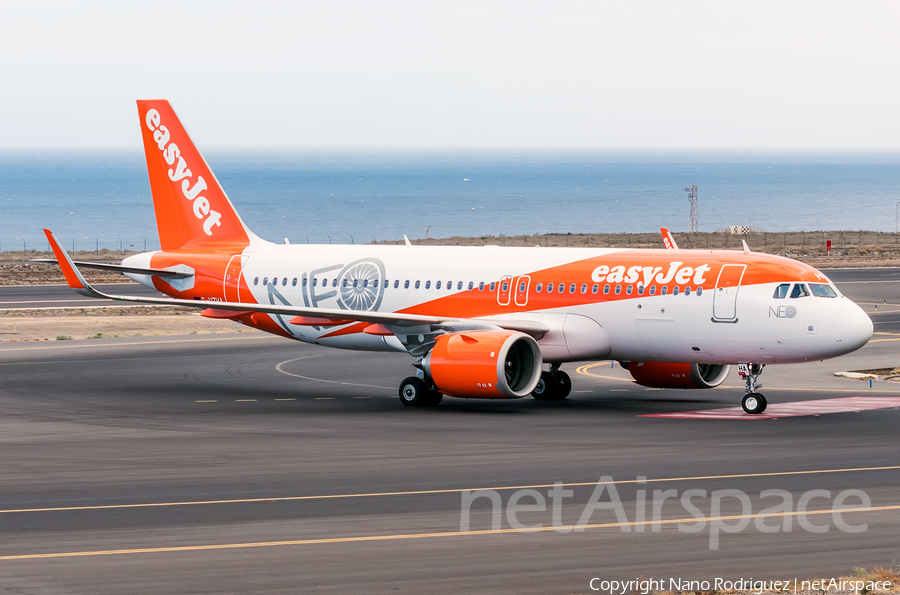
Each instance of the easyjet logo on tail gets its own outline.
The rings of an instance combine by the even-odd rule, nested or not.
[[[688,266],[682,267],[683,261],[670,262],[667,272],[663,273],[663,267],[643,266],[638,265],[627,268],[621,265],[610,267],[606,265],[599,266],[594,269],[591,277],[594,282],[624,283],[629,284],[642,280],[642,285],[647,286],[653,283],[667,284],[673,281],[678,285],[690,283],[701,285],[706,281],[705,273],[710,271],[711,267],[706,264],[695,267]]]
[[[169,169],[167,173],[170,180],[176,183],[181,182],[181,190],[185,200],[192,201],[193,213],[198,219],[203,220],[203,229],[206,235],[212,236],[212,227],[221,225],[221,213],[211,209],[209,200],[199,194],[207,189],[207,184],[202,176],[197,176],[196,181],[191,180],[193,175],[175,142],[170,143],[170,133],[166,126],[161,123],[160,113],[155,109],[151,109],[146,112],[145,122],[149,130],[153,132],[153,137],[167,164],[174,167]]]

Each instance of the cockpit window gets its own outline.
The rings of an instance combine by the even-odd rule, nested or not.
[[[781,284],[776,287],[773,297],[775,299],[782,299],[787,297],[790,288],[790,284]]]
[[[829,285],[825,284],[818,284],[810,283],[809,287],[812,293],[816,297],[820,297],[833,298],[837,297],[837,294],[833,288]]]
[[[809,291],[804,283],[795,284],[791,293],[791,298],[797,298],[806,297],[810,295]]]

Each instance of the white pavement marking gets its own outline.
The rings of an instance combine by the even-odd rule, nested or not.
[[[752,415],[746,413],[739,407],[683,412],[659,414],[645,414],[637,417],[652,417],[686,419],[713,419],[744,420],[775,419],[783,417],[791,417],[883,409],[900,406],[900,398],[892,397],[843,397],[839,398],[815,400],[774,404],[769,406],[764,413]]]
[[[276,370],[283,374],[307,380],[335,384],[349,386],[354,386],[372,388],[391,389],[391,387],[387,387],[374,385],[354,383],[316,378],[300,375],[285,371],[282,367],[283,365],[297,361],[318,357],[322,355],[312,355],[292,359],[281,362],[276,365]]]

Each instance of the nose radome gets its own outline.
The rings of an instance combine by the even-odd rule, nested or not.
[[[835,317],[835,327],[841,342],[842,351],[848,353],[864,346],[872,336],[874,329],[872,321],[868,315],[856,304],[848,299],[844,298],[844,302]]]

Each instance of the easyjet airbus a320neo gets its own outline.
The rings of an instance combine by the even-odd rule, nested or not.
[[[749,251],[679,250],[666,231],[666,250],[516,247],[277,245],[255,236],[243,222],[166,100],[137,101],[161,250],[129,256],[119,265],[73,262],[50,232],[45,230],[70,286],[85,295],[133,302],[201,307],[203,316],[234,320],[286,338],[344,349],[400,352],[412,357],[417,374],[400,382],[400,401],[407,406],[435,406],[443,395],[462,398],[559,400],[568,397],[572,383],[560,366],[570,362],[603,359],[619,360],[641,386],[707,389],[721,384],[734,364],[747,384],[742,406],[748,414],[763,412],[767,400],[757,391],[763,366],[832,358],[855,350],[866,344],[874,329],[869,317],[816,269],[786,258]],[[100,293],[85,282],[76,265],[113,269],[172,298],[137,298]]]

